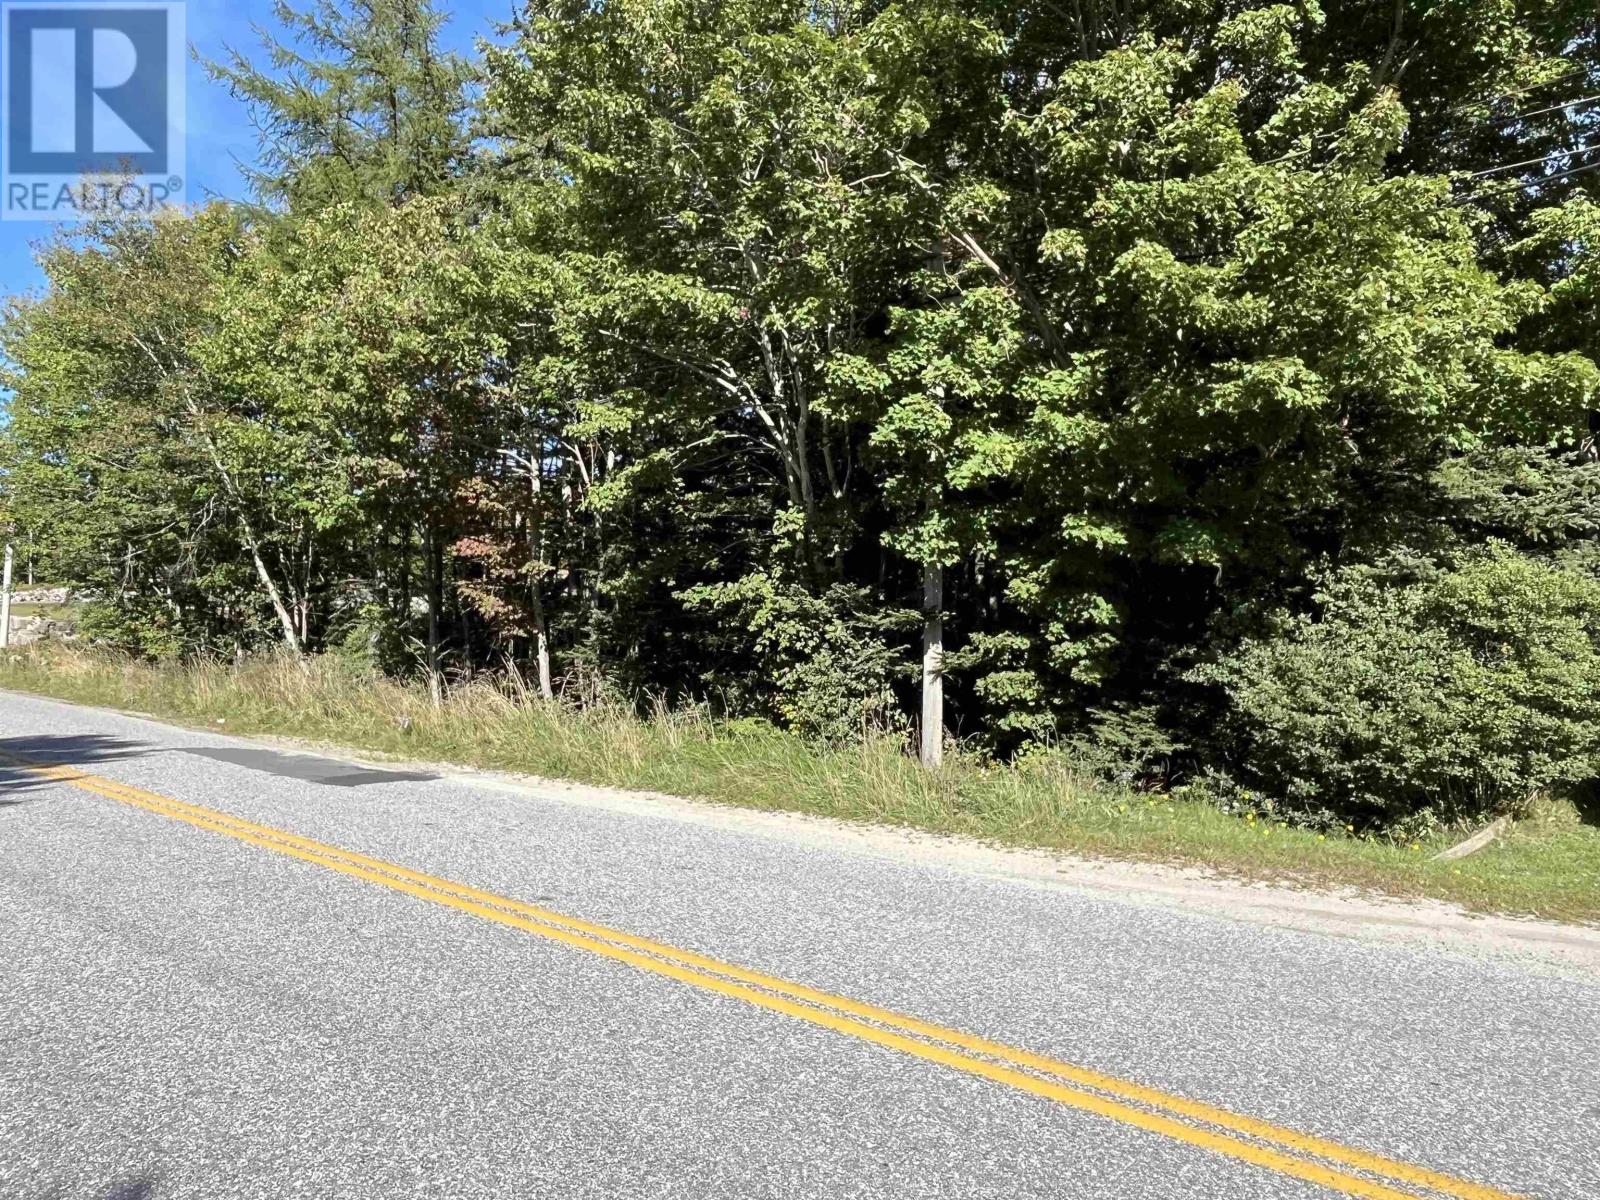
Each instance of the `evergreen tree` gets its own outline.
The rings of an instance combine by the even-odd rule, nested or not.
[[[225,61],[207,63],[208,73],[249,105],[261,139],[262,159],[246,174],[263,200],[300,212],[349,199],[390,203],[445,191],[467,166],[472,150],[466,121],[475,71],[469,62],[440,48],[440,32],[445,19],[428,0],[322,0],[304,12],[278,0],[274,10],[288,40],[261,34],[268,61],[263,67],[235,49]]]

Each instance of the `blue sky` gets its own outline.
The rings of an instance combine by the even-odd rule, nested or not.
[[[243,198],[246,191],[237,163],[253,161],[259,148],[246,110],[229,96],[224,88],[209,81],[199,65],[191,61],[187,68],[188,112],[187,162],[192,195]],[[274,29],[271,0],[187,0],[187,32],[190,43],[205,58],[219,58],[228,45],[252,54],[260,44],[253,25]],[[0,295],[32,290],[41,278],[32,260],[33,244],[54,232],[49,223],[0,221]],[[444,37],[450,47],[468,49],[479,36],[488,35],[495,23],[509,20],[515,0],[438,0],[438,10],[450,14]],[[297,7],[308,7],[307,0],[290,0]]]

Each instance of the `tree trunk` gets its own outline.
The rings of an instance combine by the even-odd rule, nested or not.
[[[260,580],[282,628],[285,643],[295,657],[302,657],[302,644],[296,632],[294,621],[261,554],[259,540],[246,511],[245,501],[232,476],[225,465],[215,441],[204,427],[201,414],[196,404],[191,399],[187,406],[196,431],[201,438],[226,495],[234,502],[245,541]]]
[[[925,566],[924,587],[924,653],[922,688],[921,759],[924,768],[935,769],[942,765],[944,734],[943,691],[943,569],[935,563]]]
[[[3,580],[0,584],[0,648],[9,647],[12,597],[14,547],[7,543],[4,549]]]
[[[398,573],[398,589],[399,599],[398,614],[399,626],[402,631],[408,631],[412,618],[411,604],[412,598],[411,580],[412,526],[407,522],[401,529],[399,566]]]
[[[259,578],[280,623],[285,643],[294,656],[301,656],[302,648],[293,619],[260,553],[253,530],[247,519],[241,517],[241,525]]]

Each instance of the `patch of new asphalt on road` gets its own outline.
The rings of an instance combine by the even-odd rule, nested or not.
[[[6,1198],[136,1200],[307,1197],[913,1197],[1316,1198],[1334,1193],[1167,1139],[25,773],[0,770],[0,1178]],[[1502,961],[1357,942],[1043,888],[777,836],[488,788],[417,772],[370,771],[330,760],[287,760],[240,741],[40,700],[0,694],[0,751],[73,764],[98,775],[215,809],[1526,1196],[1600,1197],[1600,979]]]

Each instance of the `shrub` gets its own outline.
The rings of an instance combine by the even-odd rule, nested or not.
[[[1218,741],[1238,777],[1281,800],[1309,823],[1354,822],[1391,828],[1512,809],[1538,794],[1593,778],[1600,752],[1600,582],[1492,544],[1449,569],[1396,586],[1384,586],[1370,572],[1346,571],[1330,581],[1316,615],[1287,618],[1273,636],[1247,641],[1231,656],[1194,674],[1227,690],[1228,708]]]
[[[897,677],[908,675],[913,663],[905,648],[919,617],[912,611],[880,608],[865,589],[834,585],[819,596],[769,573],[755,573],[732,583],[701,586],[679,594],[689,608],[717,617],[719,652],[707,657],[750,664],[744,669],[706,671],[701,682],[706,691],[722,696],[731,712],[748,711],[773,718],[788,729],[831,743],[858,743],[867,731],[903,729],[906,723],[892,689]]]
[[[76,623],[78,635],[89,644],[110,647],[148,659],[164,659],[177,657],[183,649],[185,631],[169,610],[147,602],[131,602],[122,597],[119,602],[98,599],[87,602],[80,608]]]

